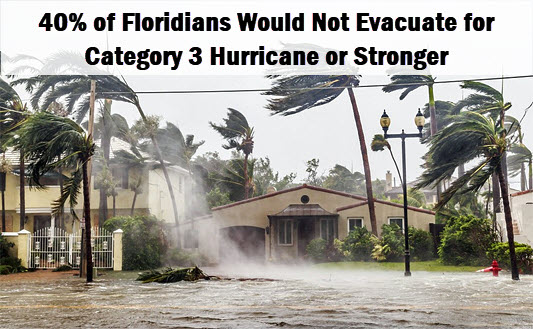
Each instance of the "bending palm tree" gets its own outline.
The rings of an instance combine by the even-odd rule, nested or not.
[[[229,108],[228,111],[227,118],[223,118],[224,124],[222,125],[217,125],[211,122],[210,123],[211,127],[217,131],[229,144],[223,145],[223,149],[235,149],[238,151],[243,151],[244,155],[244,164],[243,168],[244,182],[244,199],[248,199],[250,187],[250,179],[248,171],[248,157],[253,151],[254,140],[253,142],[254,127],[250,127],[244,115],[235,109]]]
[[[359,77],[354,75],[333,76],[319,75],[291,76],[268,75],[268,78],[273,79],[273,85],[266,95],[275,96],[276,98],[270,99],[267,108],[271,110],[273,114],[290,115],[298,113],[307,109],[327,104],[335,99],[345,90],[347,90],[351,103],[358,134],[363,163],[370,219],[373,235],[378,235],[372,187],[372,182],[366,144],[360,116],[353,89],[359,85]]]
[[[371,147],[372,151],[376,152],[378,151],[382,151],[386,148],[387,148],[389,152],[397,170],[398,176],[400,180],[400,182],[403,186],[402,177],[398,165],[393,153],[390,145],[388,141],[384,137],[383,135],[377,134],[376,134],[373,139],[371,143]]]
[[[68,198],[72,216],[77,217],[74,209],[77,204],[77,196],[83,187],[83,216],[85,220],[85,230],[84,247],[87,265],[87,282],[93,282],[93,269],[91,243],[90,192],[88,182],[88,161],[94,153],[94,143],[83,128],[70,119],[61,117],[45,112],[39,112],[28,117],[19,130],[20,137],[18,147],[24,150],[29,162],[28,169],[33,179],[37,184],[45,173],[56,170],[60,167],[67,167],[73,170],[65,181],[61,196],[53,205],[53,214],[63,213],[64,205]]]
[[[476,112],[464,112],[457,116],[454,123],[440,131],[430,142],[430,148],[426,156],[426,167],[417,188],[438,184],[449,177],[455,170],[458,165],[466,163],[474,159],[480,159],[480,162],[453,183],[443,194],[435,208],[441,209],[456,194],[462,194],[473,191],[478,191],[494,172],[497,176],[502,193],[511,262],[512,276],[513,280],[519,280],[519,275],[516,260],[513,229],[507,182],[502,165],[508,145],[504,127],[496,123],[492,118],[484,116]]]

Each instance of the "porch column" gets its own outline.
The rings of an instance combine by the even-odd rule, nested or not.
[[[18,232],[18,256],[21,260],[21,265],[27,268],[28,268],[29,264],[30,250],[30,239],[31,233],[24,229],[23,230]]]
[[[123,247],[122,241],[123,235],[123,231],[120,229],[118,229],[113,232],[113,270],[116,271],[122,271],[122,267]]]

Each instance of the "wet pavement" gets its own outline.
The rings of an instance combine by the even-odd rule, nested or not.
[[[206,273],[233,279],[165,284],[144,284],[134,281],[131,277],[110,275],[99,277],[93,284],[86,284],[78,278],[66,277],[60,279],[1,282],[0,291],[0,328],[6,328],[270,328],[508,328],[533,328],[533,276],[522,276],[520,282],[513,282],[508,274],[495,278],[486,273],[438,273],[416,272],[409,278],[404,278],[402,272],[374,272],[282,267],[233,267],[229,269],[214,268],[204,269]]]

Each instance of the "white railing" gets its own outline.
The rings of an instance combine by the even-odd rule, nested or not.
[[[81,248],[82,234],[81,230],[71,235],[64,230],[56,227],[48,227],[35,231],[30,238],[30,252],[28,264],[30,268],[43,268],[52,269],[64,265],[68,265],[78,269],[81,261]],[[94,227],[91,230],[91,243],[93,264],[95,268],[113,268],[113,235],[102,228]]]

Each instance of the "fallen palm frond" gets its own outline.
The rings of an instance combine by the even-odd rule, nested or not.
[[[157,282],[158,283],[169,283],[181,281],[196,281],[202,279],[207,280],[211,279],[202,270],[197,267],[184,268],[178,269],[173,269],[169,266],[165,271],[161,272],[160,271],[152,270],[146,272],[140,273],[136,280],[145,283]]]

